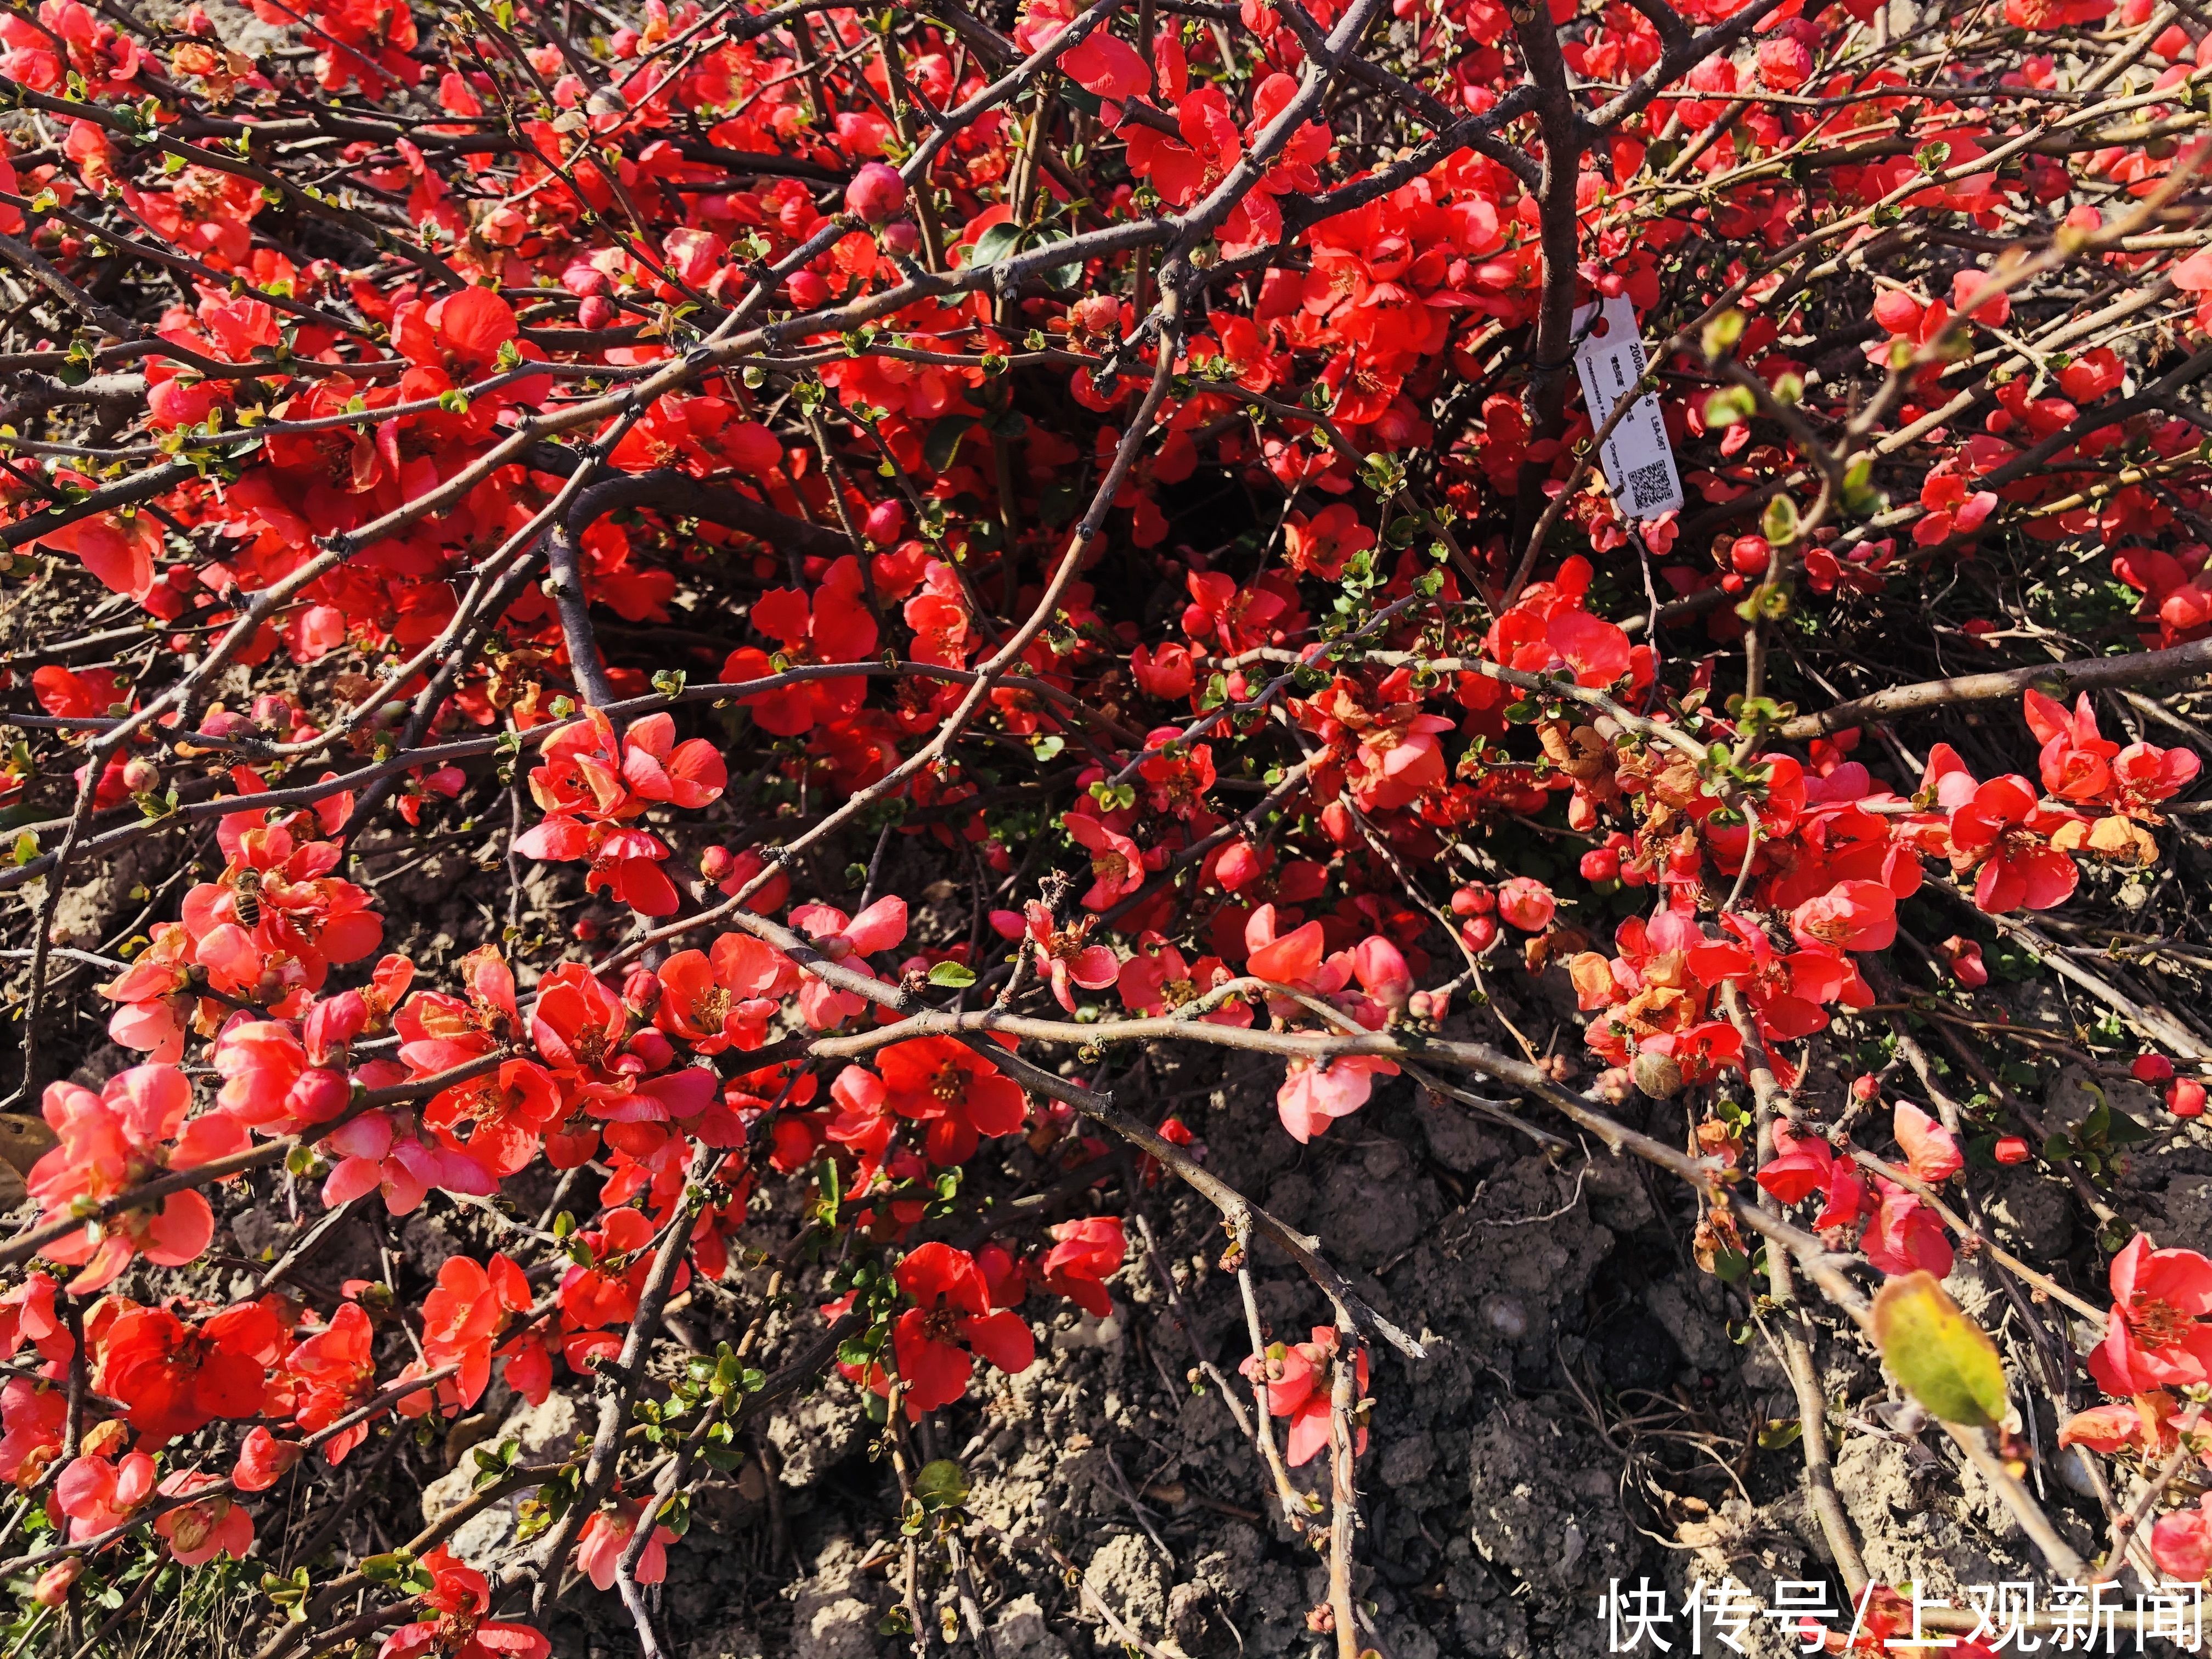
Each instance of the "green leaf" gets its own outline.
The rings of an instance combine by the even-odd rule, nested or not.
[[[925,1465],[915,1476],[915,1492],[925,1509],[932,1511],[959,1506],[965,1502],[970,1488],[963,1470],[957,1462],[939,1459]]]
[[[1022,238],[1022,228],[1009,222],[1002,222],[985,228],[972,246],[966,263],[971,267],[988,265],[1006,258],[1015,251]]]
[[[949,467],[963,438],[976,423],[972,418],[942,418],[932,425],[924,443],[924,459],[932,470],[940,471]]]
[[[1800,518],[1795,501],[1786,494],[1778,494],[1767,502],[1762,519],[1762,532],[1766,540],[1778,547],[1784,546],[1798,539]]]
[[[960,988],[975,984],[977,976],[974,971],[963,964],[954,961],[945,961],[934,964],[928,972],[927,981],[933,986],[954,988]]]
[[[1999,1424],[2008,1413],[2008,1395],[2002,1364],[1990,1338],[1962,1312],[1931,1273],[1922,1271],[1890,1279],[1875,1297],[1873,1309],[1874,1333],[1887,1369],[1902,1387],[1934,1415],[1947,1422],[1985,1427]]]
[[[1709,361],[1715,361],[1727,355],[1741,337],[1746,329],[1747,319],[1742,312],[1731,307],[1709,322],[1703,331],[1702,344],[1704,354]]]

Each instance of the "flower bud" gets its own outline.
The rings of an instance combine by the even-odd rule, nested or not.
[[[2014,1165],[2026,1162],[2031,1155],[2031,1150],[2027,1141],[2020,1136],[2002,1136],[1996,1140],[1992,1150],[1994,1159],[2002,1165]]]
[[[2177,1078],[2167,1088],[2166,1100],[2168,1109],[2179,1118],[2192,1119],[2202,1116],[2205,1111],[2207,1094],[2204,1085],[2196,1079]]]
[[[647,1027],[633,1035],[627,1046],[629,1052],[642,1060],[649,1069],[656,1072],[667,1068],[675,1060],[675,1050],[666,1036],[656,1029]]]
[[[907,520],[907,512],[903,501],[893,499],[878,502],[869,510],[864,524],[864,535],[875,546],[887,548],[894,546],[902,538]]]
[[[896,169],[880,161],[871,161],[864,165],[847,188],[844,203],[848,210],[870,225],[880,225],[904,210],[907,202],[907,185]]]
[[[2147,1084],[2167,1083],[2175,1077],[2174,1067],[2168,1058],[2154,1052],[2147,1052],[2138,1056],[2130,1065],[2130,1074],[2138,1081]]]
[[[1450,907],[1454,914],[1463,917],[1489,915],[1497,908],[1497,897],[1487,886],[1480,883],[1463,885],[1454,893],[1450,901]]]
[[[40,1605],[50,1607],[61,1606],[67,1597],[70,1589],[84,1571],[86,1564],[82,1556],[74,1556],[56,1563],[46,1570],[38,1578],[32,1593],[33,1600]]]
[[[883,244],[888,250],[910,258],[921,247],[919,228],[909,220],[899,219],[884,225],[881,234]]]
[[[703,849],[700,856],[699,869],[702,878],[709,884],[719,884],[728,877],[735,867],[735,857],[726,846],[712,845]]]
[[[802,269],[788,276],[785,285],[787,293],[793,305],[801,310],[813,310],[826,303],[830,297],[830,289],[825,280],[813,270]]]
[[[1481,915],[1468,917],[1462,926],[1462,936],[1469,950],[1479,955],[1489,950],[1498,939],[1499,931],[1498,924],[1494,915]]]
[[[1620,857],[1618,852],[1609,848],[1599,848],[1584,854],[1580,860],[1579,872],[1584,879],[1595,883],[1612,882],[1619,879],[1620,872]]]
[[[661,993],[661,983],[657,975],[649,969],[640,967],[632,969],[623,981],[622,998],[624,1006],[635,1016],[641,1018],[648,1018],[658,1005]]]
[[[585,297],[579,305],[577,317],[579,327],[589,331],[599,331],[609,327],[614,320],[616,311],[611,301],[605,295],[594,294]]]
[[[1873,1073],[1860,1074],[1854,1078],[1850,1086],[1850,1091],[1854,1100],[1861,1103],[1870,1103],[1878,1099],[1881,1090],[1880,1079]]]
[[[1545,884],[1526,877],[1515,877],[1500,884],[1497,896],[1498,912],[1510,925],[1523,932],[1538,933],[1548,927],[1556,911],[1556,901]]]
[[[1729,549],[1729,562],[1735,572],[1747,578],[1763,578],[1769,570],[1772,557],[1772,546],[1764,537],[1753,535],[1735,538]]]
[[[125,789],[134,795],[149,794],[158,787],[161,781],[161,770],[152,761],[142,757],[135,757],[125,763],[122,769],[122,781]]]
[[[1097,294],[1086,296],[1070,307],[1070,320],[1075,330],[1084,335],[1096,337],[1119,333],[1121,313],[1120,301],[1111,295]]]

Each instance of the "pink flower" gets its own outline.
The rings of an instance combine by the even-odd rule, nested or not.
[[[156,1471],[153,1458],[144,1452],[134,1451],[115,1462],[103,1456],[81,1455],[71,1462],[56,1480],[55,1492],[58,1507],[70,1522],[70,1541],[79,1542],[120,1527],[153,1492]]]
[[[1893,1131],[1914,1176],[1930,1185],[1940,1183],[1963,1169],[1963,1157],[1955,1139],[1949,1131],[1912,1103],[1900,1101],[1895,1107]]]
[[[1528,877],[1513,877],[1500,884],[1497,890],[1498,912],[1509,924],[1523,932],[1540,933],[1548,927],[1557,909],[1556,899],[1543,884]]]
[[[603,1592],[615,1587],[618,1565],[633,1537],[642,1510],[641,1504],[618,1501],[612,1510],[598,1510],[586,1522],[577,1541],[575,1560],[577,1567]],[[665,1527],[657,1525],[637,1560],[634,1581],[641,1585],[661,1583],[666,1576],[666,1545],[676,1541],[677,1534]]]
[[[427,1146],[414,1136],[411,1123],[402,1135],[391,1114],[371,1111],[350,1121],[328,1136],[323,1145],[341,1157],[323,1187],[322,1202],[331,1207],[380,1189],[389,1212],[397,1216],[412,1212],[433,1188],[477,1195],[489,1195],[497,1186],[480,1164],[465,1152]]]
[[[1302,1145],[1325,1130],[1334,1120],[1360,1109],[1370,1096],[1375,1075],[1393,1076],[1399,1073],[1395,1063],[1376,1056],[1340,1056],[1324,1063],[1294,1058],[1278,1092],[1279,1111],[1285,1130]]]
[[[904,898],[888,895],[853,918],[830,905],[803,905],[791,913],[793,923],[808,934],[823,956],[866,978],[878,977],[864,959],[868,956],[895,948],[905,939],[908,915]],[[830,1030],[864,1012],[868,1001],[858,993],[837,990],[815,974],[806,973],[799,987],[799,1011],[811,1029]]]
[[[2167,1579],[2191,1585],[2201,1582],[2212,1569],[2212,1510],[2207,1510],[2212,1497],[2200,1498],[2198,1506],[2160,1516],[2153,1526],[2150,1546],[2154,1562]]]
[[[177,1066],[156,1064],[130,1068],[110,1079],[99,1094],[64,1081],[47,1085],[42,1114],[59,1140],[30,1170],[26,1183],[48,1220],[74,1215],[80,1202],[100,1204],[157,1175],[165,1168],[205,1161],[204,1146],[236,1141],[236,1124],[217,1114],[186,1126],[191,1086]],[[71,1291],[82,1294],[108,1285],[136,1254],[161,1266],[180,1266],[198,1257],[213,1235],[213,1212],[203,1194],[189,1190],[169,1194],[157,1207],[141,1207],[82,1229],[45,1247],[43,1255],[53,1261],[85,1268],[71,1280]]]
[[[1878,1176],[1874,1179],[1880,1199],[1859,1246],[1868,1260],[1886,1274],[1897,1275],[1924,1269],[1940,1279],[1948,1276],[1954,1264],[1954,1250],[1934,1212],[1914,1194],[1894,1183]]]
[[[167,1510],[155,1520],[154,1530],[168,1541],[178,1565],[187,1567],[201,1565],[220,1553],[242,1560],[252,1547],[254,1534],[251,1517],[225,1493]],[[160,1490],[164,1495],[176,1497],[221,1484],[216,1476],[197,1470],[181,1470],[162,1480]]]

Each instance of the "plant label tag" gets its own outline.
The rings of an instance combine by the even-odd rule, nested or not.
[[[1644,521],[1684,504],[1683,491],[1656,393],[1643,394],[1606,439],[1599,458],[1608,488],[1627,517]],[[1593,428],[1603,426],[1619,402],[1639,380],[1647,365],[1631,301],[1624,295],[1575,310],[1572,328],[1580,339],[1575,360]]]

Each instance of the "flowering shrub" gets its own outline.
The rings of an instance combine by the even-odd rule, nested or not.
[[[1207,1167],[1203,1133],[1153,1085],[1212,1048],[1259,1057],[1284,1136],[1328,1151],[1392,1088],[1502,1116],[1548,1146],[1637,1155],[1674,1178],[1692,1258],[1789,1304],[1796,1273],[1870,1332],[1869,1287],[1988,1264],[2096,1326],[2062,1442],[2141,1464],[2146,1484],[2115,1548],[2201,1581],[2212,1548],[2183,1464],[2212,1462],[2212,1264],[2130,1207],[2130,1144],[2196,1135],[2212,1053],[2172,881],[2207,738],[2172,690],[2212,667],[2203,377],[2212,371],[2203,21],[2146,0],[1927,6],[1904,37],[1874,0],[1499,6],[1453,0],[912,9],[276,3],[136,27],[125,10],[47,0],[0,19],[0,259],[9,270],[0,574],[20,653],[3,667],[13,1108],[44,1127],[0,1292],[0,1476],[15,1484],[12,1653],[122,1608],[154,1569],[229,1573],[408,1435],[566,1395],[587,1432],[546,1462],[472,1452],[486,1501],[535,1493],[498,1559],[456,1557],[457,1509],[404,1547],[270,1571],[252,1617],[266,1659],[374,1639],[381,1656],[538,1656],[566,1573],[619,1597],[643,1648],[696,1493],[738,1468],[773,1401],[835,1374],[867,1399],[904,1505],[903,1628],[926,1648],[929,1574],[969,1595],[957,1460],[915,1457],[1029,1374],[1174,1274],[1132,1217],[1158,1191],[1216,1210],[1249,1314],[1240,1386],[1197,1354],[1273,1477],[1270,1510],[1332,1557],[1322,1629],[1358,1656],[1351,1557],[1370,1422],[1422,1348],[1303,1235]],[[2026,1168],[2093,1221],[2101,1304],[1985,1236],[1987,1183]],[[458,1251],[325,1284],[299,1267],[345,1216],[452,1223]],[[2015,1468],[2038,1454],[2003,1413],[1930,1407],[2034,1540],[2057,1537]],[[1297,1265],[1328,1310],[1298,1344],[1264,1329],[1248,1274],[1262,1244]],[[483,878],[462,920],[416,915],[404,874],[465,844]],[[675,1314],[774,1266],[757,1318],[711,1350]],[[2002,1000],[2039,970],[2096,1006],[2060,1031]],[[216,1226],[258,1208],[287,1229],[246,1273]],[[2036,1103],[2062,1058],[2100,1097],[2070,1120]],[[1848,1590],[1867,1588],[1846,1518],[1820,1512]],[[1609,301],[1629,307],[1643,346],[1599,333]],[[1629,362],[1610,414],[1578,390]]]

